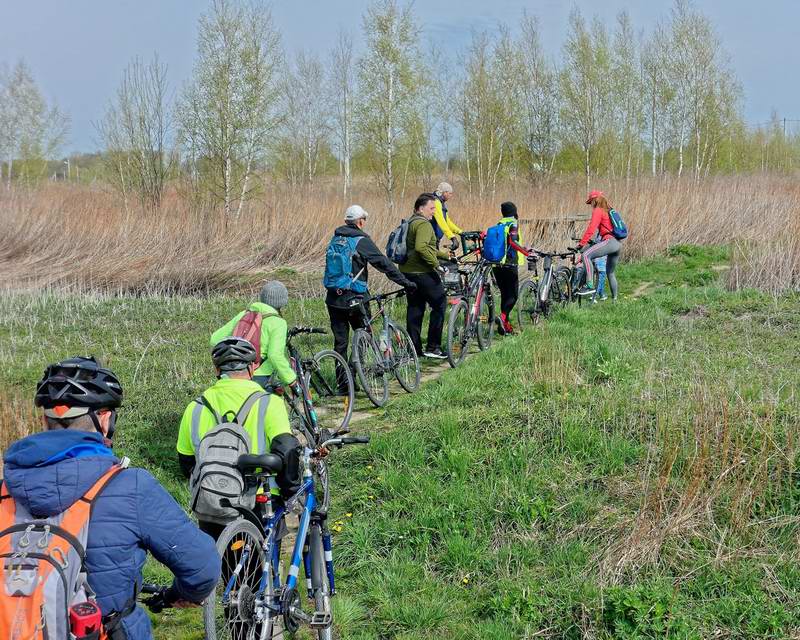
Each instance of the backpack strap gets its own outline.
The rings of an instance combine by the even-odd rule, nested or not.
[[[250,412],[258,401],[264,400],[259,405],[259,409],[257,423],[257,433],[258,449],[257,454],[262,454],[266,452],[266,435],[264,425],[266,413],[271,397],[272,396],[264,391],[255,391],[245,401],[237,413],[235,420],[236,424],[243,426]]]
[[[200,423],[203,409],[209,410],[215,419],[216,424],[221,424],[222,418],[210,403],[205,396],[201,394],[195,401],[195,405],[192,412],[191,433],[191,439],[195,452],[199,449],[200,443]]]
[[[2,535],[6,530],[15,524],[16,506],[14,499],[10,495],[6,484],[4,480],[0,489],[0,556],[11,553],[11,536],[7,535]]]

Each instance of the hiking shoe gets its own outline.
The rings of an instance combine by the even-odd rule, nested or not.
[[[495,322],[498,334],[502,336],[506,335],[506,331],[500,318],[495,318]]]
[[[447,356],[442,352],[441,348],[437,348],[433,349],[429,349],[423,352],[423,356],[434,359],[447,359]]]
[[[594,294],[596,291],[596,287],[588,285],[583,285],[576,293],[576,295],[581,296],[586,296]]]

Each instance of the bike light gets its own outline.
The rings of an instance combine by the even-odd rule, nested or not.
[[[243,547],[244,547],[245,542],[241,540],[237,540],[232,543],[230,547],[231,551],[237,551]]]
[[[255,499],[256,503],[260,504],[264,504],[269,502],[270,500],[269,496],[266,494],[258,494]]]

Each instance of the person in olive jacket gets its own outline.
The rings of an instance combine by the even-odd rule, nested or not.
[[[408,257],[406,262],[400,266],[400,271],[411,281],[416,284],[416,290],[409,292],[407,311],[407,329],[418,355],[440,359],[446,358],[441,349],[441,344],[446,304],[446,294],[439,273],[439,258],[449,259],[448,251],[438,249],[432,220],[436,210],[435,197],[430,194],[421,194],[414,203],[414,213],[410,219],[407,239]],[[426,306],[431,308],[426,350],[422,350],[421,332]]]

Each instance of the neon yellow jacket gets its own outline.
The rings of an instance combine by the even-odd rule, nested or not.
[[[462,234],[462,229],[456,225],[452,218],[444,214],[442,203],[438,198],[435,199],[434,226],[434,231],[438,227],[447,239],[451,239],[454,235]]]
[[[259,400],[247,416],[244,426],[251,438],[250,449],[252,453],[269,453],[272,439],[282,434],[290,434],[291,430],[285,403],[280,396],[270,395]],[[255,392],[264,392],[263,388],[257,383],[248,379],[222,377],[211,387],[202,394],[211,406],[222,416],[227,412],[237,413],[247,399]],[[208,408],[194,400],[185,409],[180,425],[176,448],[179,453],[185,455],[196,455],[192,435],[193,415],[196,409],[201,412],[199,416],[199,437],[203,438],[204,434],[216,425],[215,417]]]
[[[276,372],[282,385],[291,385],[297,377],[286,355],[287,323],[274,308],[261,302],[254,302],[248,306],[247,310],[240,313],[211,335],[210,343],[212,347],[225,338],[231,336],[237,324],[247,311],[256,311],[262,314],[261,342],[260,346],[262,363],[255,372],[253,376],[270,376]]]
[[[525,264],[525,256],[514,248],[509,243],[509,236],[513,239],[516,244],[521,246],[523,243],[521,234],[519,231],[518,220],[513,217],[502,217],[498,224],[505,224],[505,240],[506,252],[500,264],[511,264],[513,259],[519,267]]]

